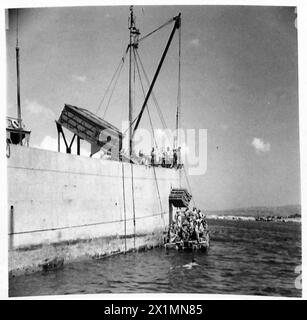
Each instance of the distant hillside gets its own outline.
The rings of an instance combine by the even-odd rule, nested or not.
[[[241,208],[228,210],[216,211],[207,211],[208,214],[217,215],[223,215],[228,216],[226,215],[241,216],[251,216],[255,217],[260,216],[276,216],[287,217],[291,216],[296,215],[296,216],[301,215],[301,206],[299,205],[284,205],[286,206],[272,207],[257,207]]]

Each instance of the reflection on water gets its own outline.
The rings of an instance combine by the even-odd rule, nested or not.
[[[94,260],[66,265],[62,270],[45,273],[37,273],[10,279],[9,288],[9,296],[44,295],[96,293],[145,293],[149,292],[162,293],[197,293],[236,294],[282,296],[301,296],[301,290],[295,289],[295,281],[298,276],[295,272],[295,268],[301,264],[301,225],[297,223],[292,223],[241,221],[209,220],[209,224],[211,232],[211,247],[207,253],[166,251],[161,248],[154,249],[150,251],[110,257],[100,260]]]

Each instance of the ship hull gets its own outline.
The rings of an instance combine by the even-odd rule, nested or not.
[[[86,257],[99,258],[110,254],[154,246],[160,244],[163,240],[163,233],[168,227],[169,220],[168,203],[168,198],[171,188],[179,186],[179,171],[165,168],[154,168],[126,163],[91,158],[11,145],[7,164],[8,186],[9,236],[9,270],[12,274],[38,270],[47,259],[62,258],[67,262]]]

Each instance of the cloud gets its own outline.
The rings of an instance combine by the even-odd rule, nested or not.
[[[87,79],[88,78],[84,75],[73,75],[72,78],[74,81],[83,82],[85,82]]]
[[[220,127],[223,131],[227,131],[229,129],[229,125],[222,123],[220,126]]]
[[[35,144],[31,146],[35,148],[42,149],[52,151],[58,151],[58,142],[57,138],[52,137],[48,135],[43,138],[43,139],[39,144]],[[88,150],[81,146],[80,151],[80,155],[89,156],[90,152]],[[64,141],[61,138],[61,152],[66,152],[66,149]],[[74,146],[72,148],[72,154],[76,154],[76,148],[75,143],[77,142],[74,142]],[[70,139],[68,139],[68,143],[70,143]]]
[[[269,142],[265,142],[259,138],[255,137],[254,137],[251,143],[251,144],[255,149],[256,153],[265,153],[270,151],[270,144]]]
[[[58,145],[57,139],[50,136],[45,136],[43,140],[42,140],[40,144],[33,145],[34,148],[49,150],[53,151],[57,151]]]
[[[191,40],[190,43],[192,46],[197,47],[200,45],[200,40],[197,38],[195,38]]]
[[[55,119],[56,117],[53,111],[47,107],[35,101],[26,100],[25,103],[25,108],[27,112],[27,113],[31,113],[33,115],[37,115],[42,116],[45,118],[50,118]]]

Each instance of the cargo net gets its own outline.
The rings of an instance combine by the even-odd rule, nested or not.
[[[170,225],[169,229],[167,242],[168,248],[175,247],[178,249],[205,249],[209,247],[209,230],[205,214],[201,210],[197,210],[194,206],[193,211],[188,208],[181,208],[176,210],[175,216]]]
[[[172,189],[170,194],[169,196],[169,200],[172,205],[178,208],[182,208],[183,207],[188,208],[189,206],[189,204],[192,198],[192,195],[185,189]]]

